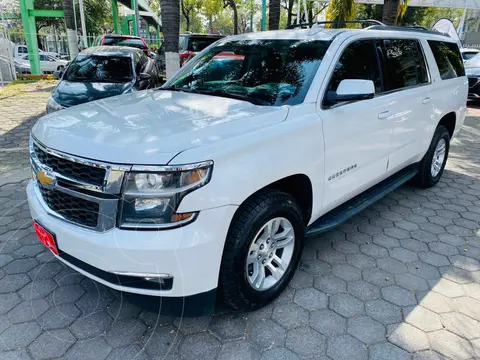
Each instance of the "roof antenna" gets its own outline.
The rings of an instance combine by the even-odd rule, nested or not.
[[[314,35],[322,31],[324,26],[323,26],[318,22],[322,21],[321,16],[319,13],[314,21],[313,19],[311,20],[315,22],[312,25],[308,34],[310,36]]]

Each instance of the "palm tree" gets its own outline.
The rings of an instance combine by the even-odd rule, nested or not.
[[[328,21],[333,21],[350,20],[354,19],[355,15],[355,0],[332,0],[329,4],[327,11],[327,15],[326,17]],[[331,27],[336,27],[335,25]],[[389,0],[384,0],[387,1]]]
[[[71,61],[78,53],[78,45],[77,32],[75,26],[74,13],[73,8],[73,4],[72,0],[63,0],[64,16],[67,34],[67,38],[69,51]]]
[[[269,23],[269,30],[278,30],[279,28],[280,14],[280,0],[269,0],[269,15],[268,19]]]
[[[399,12],[400,5],[401,1],[406,3],[406,1],[398,0],[386,0],[384,1],[383,10],[382,22],[386,24],[391,26],[396,25],[397,19]]]
[[[164,35],[164,44],[166,72],[167,79],[169,78],[180,68],[179,49],[179,39],[180,17],[180,0],[160,0],[162,27]]]

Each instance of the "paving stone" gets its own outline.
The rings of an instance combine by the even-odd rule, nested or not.
[[[130,346],[121,347],[113,349],[110,353],[106,359],[109,360],[148,360],[149,358],[145,351],[137,345],[128,345]]]
[[[212,319],[212,316],[205,316],[201,317],[179,317],[174,320],[173,324],[185,335],[201,332],[207,331],[208,328]],[[161,322],[157,323],[153,326],[159,326],[157,325],[164,326]],[[249,313],[247,316],[249,318],[255,313]],[[262,309],[257,312],[264,310]]]
[[[383,324],[391,324],[396,323],[402,320],[401,309],[397,306],[380,299],[367,302],[365,305],[366,314],[372,318],[378,321]]]
[[[210,325],[209,330],[217,337],[222,341],[244,338],[246,332],[247,326],[247,318],[244,314],[238,313],[240,314],[226,314],[213,317]],[[283,306],[289,306],[288,304]]]
[[[367,347],[362,343],[356,339],[349,335],[340,335],[342,336],[335,337],[328,340],[327,347],[327,355],[336,360],[368,360],[368,354]]]
[[[471,341],[472,345],[477,356],[478,357],[480,357],[480,339],[476,339],[476,340]]]
[[[332,248],[342,253],[347,254],[354,254],[359,252],[359,246],[356,244],[352,242],[348,241],[344,240],[346,241],[337,241],[333,243]]]
[[[38,320],[39,323],[43,330],[48,330],[64,328],[68,326],[76,320],[81,314],[80,310],[73,304],[69,303],[70,304],[63,304],[56,306],[52,307],[43,314]]]
[[[404,317],[405,321],[423,331],[428,332],[442,329],[442,323],[439,315],[421,306],[413,306],[411,307],[407,307],[403,309]]]
[[[429,348],[429,342],[427,337],[424,332],[408,324],[402,323],[397,324],[389,325],[387,329],[387,336],[389,341],[394,344],[407,351],[414,352],[424,350]]]
[[[425,350],[425,351],[418,352],[413,355],[413,360],[448,360],[448,359],[441,355],[433,351],[429,350]]]
[[[377,267],[388,272],[392,274],[398,274],[405,273],[408,271],[406,265],[402,262],[401,261],[388,257],[390,258],[386,258],[378,259],[377,262]]]
[[[309,313],[303,308],[296,304],[284,304],[286,305],[276,306],[273,312],[272,319],[286,329],[292,329],[296,327],[307,325],[309,320]]]
[[[42,280],[36,280],[31,282],[21,289],[18,293],[23,300],[30,300],[44,298],[52,292],[57,287],[56,283],[52,280],[48,279]]]
[[[352,295],[364,301],[378,299],[380,296],[380,289],[376,286],[370,283],[363,281],[348,282],[348,292]]]
[[[451,298],[459,297],[465,295],[464,290],[457,284],[449,280],[443,278],[439,280],[429,280],[430,286],[432,290],[445,296]]]
[[[370,360],[410,360],[410,354],[394,345],[386,342],[382,342],[384,343],[375,344],[370,347]]]
[[[0,279],[0,294],[10,293],[13,292],[17,291],[23,287],[30,282],[30,277],[26,274],[14,274],[12,275],[7,275]]]
[[[8,315],[0,315],[0,334],[9,327],[11,326],[11,324],[7,316]],[[1,340],[1,334],[0,336],[0,342]]]
[[[444,313],[454,311],[454,306],[452,300],[448,298],[443,295],[430,291],[424,292],[419,292],[417,296],[419,305],[420,305],[436,313]]]
[[[13,292],[14,293],[2,294],[0,296],[0,314],[4,314],[8,312],[16,306],[21,302],[21,300],[17,294]]]
[[[6,265],[10,263],[15,260],[14,259],[13,256],[9,254],[0,254],[0,268],[2,268]]]
[[[385,300],[389,301],[397,305],[402,306],[416,305],[417,303],[416,299],[412,292],[398,286],[393,286],[385,287],[381,289],[382,296]]]
[[[470,283],[473,279],[472,278],[472,273],[469,272],[465,270],[452,266],[447,266],[445,267],[441,267],[440,270],[442,277],[451,281],[455,282],[459,284],[466,284]]]
[[[363,279],[368,282],[374,285],[379,286],[388,286],[392,285],[393,279],[393,275],[380,269],[366,269],[362,271]]]
[[[357,317],[348,319],[348,325],[347,329],[348,333],[364,343],[368,345],[373,343],[378,342],[385,340],[386,336],[386,330],[384,326],[378,322],[374,320],[369,317]]]
[[[75,343],[76,339],[69,331],[65,329],[55,330],[43,333],[29,346],[29,350],[32,355],[34,359],[41,359],[58,358],[62,357],[71,346]]]
[[[327,294],[331,294],[342,293],[346,292],[347,288],[345,281],[333,275],[327,275],[325,276],[321,276],[315,277],[314,287]]]
[[[309,288],[305,289],[297,290],[295,294],[294,301],[297,304],[310,311],[315,310],[326,308],[328,304],[328,299],[327,295],[313,288]]]
[[[472,319],[462,314],[453,312],[451,313],[443,314],[441,317],[442,324],[445,329],[462,337],[471,340],[480,337],[480,322]]]
[[[429,280],[430,279],[436,279],[440,277],[440,273],[437,267],[424,263],[420,261],[414,261],[416,262],[407,263],[407,267],[409,272],[421,278]]]
[[[460,297],[458,298],[452,299],[453,305],[456,310],[480,322],[480,301],[474,299],[469,297]]]
[[[50,307],[48,303],[45,299],[35,299],[37,300],[25,301],[21,302],[14,308],[8,312],[8,316],[9,320],[12,324],[21,323],[32,321],[38,319],[41,315],[47,311]]]
[[[360,271],[356,268],[350,265],[346,264],[337,264],[339,265],[334,265],[332,268],[332,274],[346,281],[349,281],[360,280],[361,276],[361,275]]]
[[[441,255],[430,251],[428,252],[422,252],[418,254],[419,257],[421,261],[428,264],[439,267],[440,266],[445,266],[450,265],[450,263],[447,257],[443,255]]]
[[[359,269],[362,269],[375,267],[376,263],[375,259],[369,256],[359,253],[357,254],[348,254],[347,257],[347,263]]]
[[[451,256],[459,253],[456,247],[442,242],[433,242],[428,245],[433,252],[443,255],[447,256]]]
[[[286,347],[293,352],[298,355],[305,358],[311,358],[320,356],[324,354],[326,349],[326,338],[322,335],[316,331],[309,327],[299,327],[288,332],[286,340]]]
[[[365,313],[364,306],[363,302],[349,294],[337,294],[330,297],[330,309],[331,309],[341,315],[347,317],[357,316],[361,315]]]
[[[50,280],[64,269],[64,265],[58,261],[53,262],[45,263],[33,269],[28,273],[31,278],[34,282],[41,280]],[[41,246],[43,247],[43,243]]]
[[[116,300],[112,303],[106,307],[106,311],[114,320],[114,321],[127,318],[134,317],[138,317],[141,311],[140,307],[130,302],[125,299],[119,299],[121,300]]]
[[[106,333],[106,339],[114,348],[119,347],[126,344],[138,344],[142,338],[146,330],[146,326],[140,320],[131,318],[124,319],[118,320],[111,324]]]
[[[439,233],[438,238],[440,242],[454,246],[461,246],[465,244],[465,239],[457,235],[447,234],[440,234]]]
[[[54,304],[58,305],[66,303],[73,302],[77,301],[86,291],[79,285],[64,285],[66,286],[61,286],[55,289],[55,290],[52,294],[52,300]]]
[[[327,309],[324,309],[312,312],[310,316],[310,326],[317,331],[324,335],[328,337],[336,335],[345,333],[346,329],[346,321],[344,318],[332,311]]]
[[[273,302],[273,305],[282,305],[290,303],[292,304],[295,293],[295,289],[294,291],[291,287],[287,287]]]
[[[82,312],[85,317],[96,312],[101,311],[106,308],[115,301],[115,298],[112,293],[113,292],[101,290],[97,290],[93,291],[88,291],[75,302],[75,304]],[[158,316],[157,312],[155,316]]]
[[[387,257],[388,255],[388,250],[383,247],[379,246],[378,245],[369,243],[370,244],[364,244],[360,246],[360,248],[361,252],[365,254],[374,258],[380,258]]]
[[[114,320],[104,311],[98,311],[98,312],[84,316],[78,318],[71,324],[70,329],[77,339],[83,339],[95,337],[105,333],[111,326]]]
[[[455,255],[450,257],[449,258],[449,259],[453,266],[463,269],[467,271],[479,271],[480,269],[480,263],[478,260],[461,255]]]
[[[429,288],[427,281],[417,276],[410,273],[405,273],[407,274],[403,274],[395,275],[395,281],[397,285],[413,292],[415,292],[423,290],[428,290]]]
[[[429,333],[428,335],[431,345],[431,349],[443,355],[451,358],[456,360],[459,359],[468,359],[475,356],[474,351],[472,347],[468,341],[450,332],[443,330],[438,331]]]
[[[418,260],[418,257],[416,253],[406,249],[399,247],[398,248],[394,248],[389,250],[389,252],[390,256],[400,261],[405,263],[414,261]]]
[[[265,320],[267,321],[254,323],[251,325],[247,334],[247,339],[252,342],[261,350],[269,349],[277,347],[283,347],[285,340],[285,330],[281,326],[270,320]]]
[[[295,354],[287,349],[283,348],[278,348],[274,349],[268,350],[263,353],[261,357],[261,360],[299,360],[299,357]]]
[[[65,357],[66,360],[99,360],[104,359],[108,356],[112,349],[105,340],[101,337],[85,340],[79,340],[70,348]]]
[[[463,285],[463,288],[467,296],[480,300],[480,284],[478,283],[469,283],[471,284],[467,284]]]
[[[251,344],[243,340],[239,340],[237,341],[230,341],[225,343],[222,347],[219,354],[217,360],[258,360],[260,357],[260,351]]]
[[[318,276],[319,275],[324,275],[329,274],[331,269],[329,264],[319,260],[314,259],[312,260],[303,260],[300,265],[300,269],[309,274]]]
[[[410,234],[414,239],[421,241],[425,243],[433,242],[434,241],[438,241],[438,236],[429,232],[421,230],[417,230],[415,231],[411,231]]]
[[[406,249],[416,252],[428,251],[428,246],[426,243],[413,239],[409,238],[411,239],[404,239],[400,240],[401,246]]]
[[[178,330],[171,325],[167,325],[163,326],[159,325],[148,329],[141,343],[142,348],[153,358],[163,358],[168,355],[177,353],[179,346],[182,342],[183,336]],[[194,337],[189,340],[187,346],[188,350],[191,346],[192,341],[202,341],[203,337]],[[207,334],[206,341],[210,343],[210,337],[218,341],[213,335],[206,333],[199,333],[191,335],[192,336]]]
[[[332,265],[345,263],[346,262],[346,258],[345,254],[339,252],[333,249],[329,248],[329,249],[318,251],[318,259]]]
[[[27,322],[29,323],[14,324],[1,333],[0,350],[14,350],[26,347],[41,334],[41,329],[36,322]]]
[[[289,286],[293,287],[295,289],[302,289],[312,287],[314,281],[314,277],[311,275],[304,272],[300,270],[297,270],[289,284]]]

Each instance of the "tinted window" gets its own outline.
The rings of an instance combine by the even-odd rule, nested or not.
[[[28,53],[27,47],[22,46],[18,48],[18,53]]]
[[[449,79],[465,75],[463,63],[457,43],[452,43],[437,41],[428,41],[436,61],[442,80]]]
[[[382,68],[384,76],[384,90],[387,91],[395,90],[427,83],[428,78],[424,57],[417,40],[413,40],[393,39],[379,40],[382,57]]]
[[[179,73],[166,83],[165,87],[175,90],[188,91],[245,100],[260,105],[269,105],[298,104],[302,102],[330,43],[325,41],[301,40],[243,40],[239,41],[224,41],[211,48],[201,56],[197,56],[187,64],[188,70]]]
[[[132,70],[131,59],[127,57],[110,57],[102,56],[78,55],[75,59],[69,66],[64,79],[69,81],[102,82],[127,82],[132,81]]]
[[[217,38],[199,38],[192,36],[188,44],[187,50],[195,52],[199,52],[201,51],[219,39]]]
[[[361,40],[351,44],[345,49],[336,65],[328,87],[328,92],[336,92],[338,86],[343,79],[355,79],[370,80],[374,81],[376,93],[381,91],[381,83],[376,52],[375,45],[373,40]]]
[[[122,38],[120,37],[111,37],[113,38],[106,37],[103,42],[103,45],[108,45],[125,46],[137,48],[142,49],[142,50],[147,49],[147,47],[141,39]]]
[[[461,53],[463,60],[468,60],[472,59],[476,54],[477,56],[478,52],[465,52]]]

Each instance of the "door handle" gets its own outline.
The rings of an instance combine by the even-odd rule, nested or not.
[[[427,97],[423,99],[422,102],[423,104],[427,104],[431,102],[431,98],[429,97]]]
[[[385,119],[391,116],[392,114],[392,112],[390,111],[385,111],[378,114],[378,119]]]

